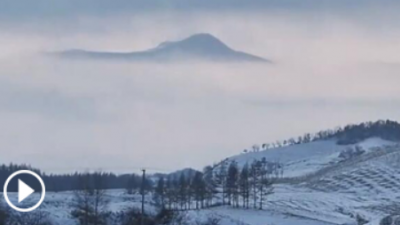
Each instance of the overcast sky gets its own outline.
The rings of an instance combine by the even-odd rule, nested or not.
[[[140,1],[132,0],[60,0],[56,1],[0,0],[0,150],[2,163],[28,163],[50,172],[67,172],[76,170],[99,169],[120,172],[134,171],[142,167],[170,171],[186,167],[201,168],[206,165],[239,153],[254,144],[259,144],[349,123],[381,119],[399,120],[400,98],[400,19],[398,13],[400,2],[393,0],[374,1],[370,0],[252,0],[248,1],[230,0],[209,1],[175,0]],[[168,40],[179,40],[199,32],[213,34],[232,48],[273,60],[273,65],[194,63],[150,64],[57,60],[42,57],[41,52],[80,48],[90,50],[123,52],[145,50]]]

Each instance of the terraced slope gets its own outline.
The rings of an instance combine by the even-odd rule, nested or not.
[[[285,176],[275,186],[275,193],[268,197],[266,210],[293,217],[300,217],[335,224],[355,224],[357,214],[367,219],[374,225],[383,217],[392,211],[400,209],[400,161],[400,147],[397,143],[385,141],[377,138],[373,138],[356,144],[363,147],[365,152],[359,156],[344,160],[339,157],[340,153],[353,145],[341,146],[329,141],[304,144],[300,146],[291,146],[283,148],[284,152],[280,158],[281,162],[285,165]],[[228,159],[238,161],[240,166],[252,160],[262,157],[269,159],[276,160],[278,148],[266,151],[235,156]]]

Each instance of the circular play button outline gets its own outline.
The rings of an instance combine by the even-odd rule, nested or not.
[[[4,185],[3,189],[4,197],[8,205],[15,210],[21,212],[29,212],[34,210],[39,207],[44,200],[45,196],[45,186],[43,181],[39,175],[29,170],[22,170],[15,172],[8,177]],[[40,200],[33,206],[29,208],[20,208],[14,205],[9,199],[7,190],[9,182],[16,176],[21,174],[28,174],[34,176],[39,182],[41,186],[42,190],[42,192]]]

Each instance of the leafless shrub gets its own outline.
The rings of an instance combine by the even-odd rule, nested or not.
[[[221,220],[219,217],[214,216],[210,216],[204,221],[197,221],[196,224],[199,225],[219,225]]]
[[[27,213],[12,213],[10,214],[6,224],[9,225],[52,225],[52,223],[49,217],[49,213],[38,210],[40,211],[35,211]]]
[[[349,147],[344,150],[340,152],[339,157],[340,158],[343,160],[345,160],[352,159],[365,153],[365,150],[360,146],[357,145],[353,147]]]

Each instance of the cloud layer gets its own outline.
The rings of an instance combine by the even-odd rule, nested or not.
[[[189,166],[198,168],[237,153],[255,143],[267,142],[352,122],[381,119],[399,119],[400,88],[398,88],[400,67],[400,30],[395,26],[397,14],[391,12],[399,3],[387,0],[388,5],[372,9],[377,3],[373,1],[328,1],[232,1],[166,1],[121,1],[117,3],[108,1],[54,1],[50,3],[0,0],[5,7],[0,7],[2,33],[0,35],[0,138],[0,151],[5,155],[4,162],[27,162],[51,172],[61,172],[89,168],[126,172],[142,167],[150,167],[171,170]],[[62,61],[41,57],[38,52],[77,48],[93,50],[128,51],[148,49],[166,40],[178,40],[199,32],[212,33],[233,48],[271,59],[276,63],[272,65],[192,63],[182,64],[138,64],[86,61]],[[266,13],[256,9],[265,9]]]

